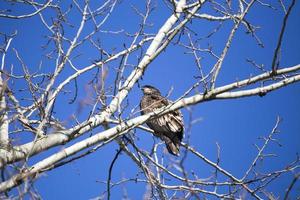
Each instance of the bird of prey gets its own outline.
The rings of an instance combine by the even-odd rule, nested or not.
[[[178,109],[177,111],[173,111],[166,114],[160,117],[149,120],[146,124],[154,131],[154,135],[158,137],[165,142],[167,148],[169,152],[174,155],[179,156],[179,149],[183,136],[184,128],[183,117],[180,111]],[[155,111],[155,110],[173,103],[161,95],[160,91],[154,87],[149,85],[142,86],[142,90],[144,94],[141,100],[140,105],[142,115]]]

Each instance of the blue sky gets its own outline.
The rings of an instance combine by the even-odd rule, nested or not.
[[[300,84],[298,83],[270,93],[263,97],[256,96],[238,99],[210,101],[198,104],[190,107],[193,111],[193,119],[201,119],[198,123],[194,124],[189,133],[191,145],[215,162],[217,153],[216,142],[221,146],[221,166],[238,177],[242,176],[249,166],[257,153],[254,144],[263,144],[259,137],[268,135],[275,124],[277,115],[282,118],[279,128],[281,132],[276,137],[282,146],[273,143],[266,149],[266,153],[276,153],[277,157],[267,158],[256,167],[265,173],[280,169],[295,160],[300,148],[300,91]],[[273,10],[256,4],[245,18],[260,28],[256,33],[265,45],[262,49],[249,34],[245,34],[245,28],[241,27],[234,38],[232,46],[225,60],[216,85],[221,86],[260,73],[258,69],[247,63],[245,59],[252,59],[270,69],[283,16],[283,12],[276,1],[275,6],[280,10]],[[100,182],[107,180],[109,165],[119,147],[114,141],[103,148],[84,158],[41,175],[35,186],[44,199],[89,199],[94,198],[106,191],[106,185]],[[199,75],[192,56],[185,48],[171,43],[168,48],[149,65],[143,77],[139,82],[141,85],[150,84],[156,86],[165,94],[173,87],[170,99],[176,100],[197,80],[193,77]],[[12,48],[17,49],[20,55],[32,73],[37,71],[41,60],[43,61],[41,70],[45,72],[54,71],[54,61],[47,59],[43,56],[51,50],[52,44],[46,49],[41,48],[48,40],[44,37],[50,33],[43,27],[39,18],[35,17],[22,20],[9,20],[0,18],[1,32],[12,33],[17,29],[18,33],[13,41],[7,57],[7,69],[13,63],[15,74],[22,75],[22,68],[16,58]],[[78,96],[74,104],[67,103],[75,96],[73,92],[61,95],[55,105],[55,116],[63,121],[68,127],[75,123],[69,117],[75,113],[80,121],[87,118],[92,106],[84,105],[82,111],[78,112],[79,104],[89,97],[91,89],[88,83],[95,72],[94,70],[78,78]],[[282,46],[280,66],[287,67],[299,64],[300,4],[297,2],[288,22]],[[133,12],[132,5],[144,10],[144,1],[124,1],[117,5],[111,16],[103,26],[101,30],[125,30],[129,33],[135,33],[139,28],[140,18]],[[139,171],[136,166],[125,154],[121,154],[114,167],[112,181],[116,182],[124,178],[145,178],[137,175]],[[207,39],[199,40],[199,44],[203,49],[212,46],[215,53],[220,54],[228,37],[232,22],[225,22],[218,33]],[[110,35],[103,33],[98,33],[95,38],[99,38],[103,46],[114,54],[130,44],[131,38],[123,34]],[[126,192],[131,199],[141,199],[146,189],[145,185],[141,183],[130,182],[112,189],[112,199],[120,199]],[[155,34],[171,13],[164,3],[157,1],[155,10],[151,14],[148,21],[153,25],[145,29],[147,33]],[[74,63],[80,68],[87,66],[99,59],[99,52],[88,43],[77,49],[73,55],[81,55],[74,59]],[[202,178],[206,178],[211,174],[212,168],[190,154],[185,162],[189,172],[194,171]],[[201,20],[194,20],[187,26],[192,30],[197,32],[197,36],[193,35],[194,39],[204,37],[218,26],[218,22],[209,22]],[[281,197],[293,176],[289,173],[269,185],[268,189]],[[136,130],[137,145],[145,150],[149,150],[154,142],[161,142],[157,139],[153,140],[149,134],[140,130]],[[136,85],[128,96],[129,105],[122,117],[126,118],[131,109],[137,106],[142,94]],[[119,60],[105,65],[108,70],[108,74],[106,86],[108,90],[115,77],[115,68],[119,65]],[[204,71],[208,72],[216,61],[207,54],[201,54]],[[72,7],[72,11],[67,18],[75,27],[79,26],[79,14]],[[55,84],[58,84],[73,72],[68,65]],[[142,52],[137,52],[128,58],[130,63],[137,66],[138,62],[137,56]],[[24,88],[24,81],[16,80],[12,86],[15,90]],[[32,136],[23,136],[19,138],[18,134],[16,143],[23,143],[31,140]],[[77,28],[65,27],[66,36],[73,36]],[[33,157],[31,164],[44,158],[48,153]],[[189,112],[183,108],[186,126],[189,121]],[[84,29],[83,36],[92,30],[93,26],[90,24]],[[45,10],[44,15],[48,21],[54,13]],[[21,92],[15,95],[20,98],[28,96],[27,92]],[[74,90],[74,83],[67,85],[66,90]],[[204,7],[202,12],[211,12],[210,8]],[[127,67],[125,75],[131,71],[133,67]],[[172,159],[170,155],[163,155],[166,160]],[[187,38],[184,34],[181,42],[187,42]],[[54,148],[51,152],[56,152],[63,146]],[[98,128],[91,133],[98,133],[102,128]],[[292,197],[299,196],[299,189],[297,194],[293,192]],[[70,2],[65,1],[64,10]],[[15,13],[26,11],[27,7]],[[161,144],[160,151],[165,147]],[[23,100],[23,105],[29,103]],[[80,138],[88,137],[90,133]],[[1,8],[5,5],[0,2]]]

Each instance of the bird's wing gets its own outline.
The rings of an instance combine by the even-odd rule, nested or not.
[[[183,137],[184,128],[183,117],[180,111],[178,109],[177,111],[173,111],[157,118],[152,119],[146,122],[149,127],[154,130],[154,135],[161,138],[166,144],[168,150],[171,154],[179,156],[179,147]],[[161,95],[154,94],[152,95],[144,95],[140,103],[141,114],[146,114],[153,111],[160,109],[165,106],[173,103]]]
[[[162,116],[157,119],[159,126],[165,126],[167,130],[165,131],[172,132],[182,132],[183,130],[183,124],[182,119],[177,115],[173,115],[176,113],[169,113]]]
[[[182,113],[178,110],[177,111],[173,111],[162,116],[158,118],[151,120],[146,124],[151,128],[157,133],[165,134],[167,137],[172,138],[176,138],[176,140],[181,140],[183,136],[184,126]],[[159,95],[151,95],[151,99],[143,101],[141,108],[146,112],[143,113],[146,113],[157,110],[172,103],[172,102],[165,98]]]
[[[184,129],[183,115],[182,114],[180,110],[175,110],[177,111],[173,111],[169,113],[170,121],[174,123],[179,127],[180,127],[180,131],[183,131]],[[173,104],[173,102],[169,100],[167,100],[168,104],[169,106],[169,104]]]
[[[173,111],[162,116],[157,119],[158,125],[158,126],[162,127],[164,132],[171,134],[172,133],[175,133],[177,138],[178,136],[180,140],[181,140],[183,136],[184,126],[183,117],[180,111],[178,109],[177,111]],[[163,99],[162,102],[164,105],[168,105],[173,102],[166,100],[168,99]],[[171,138],[174,137],[173,134],[172,134]]]

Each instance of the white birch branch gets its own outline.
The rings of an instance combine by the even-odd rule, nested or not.
[[[3,146],[4,148],[8,147],[9,141],[8,131],[9,126],[9,122],[7,114],[6,100],[5,97],[6,83],[3,82],[2,76],[2,72],[0,72],[0,150]],[[1,70],[4,70],[5,60],[6,54],[13,38],[14,37],[10,37],[8,40],[3,53],[1,63]]]
[[[8,131],[8,127],[9,123],[8,124],[7,110],[5,96],[5,84],[3,81],[1,75],[2,75],[0,72],[0,152],[3,147],[5,150],[9,143]]]
[[[244,97],[256,95],[260,95],[263,90],[264,94],[296,82],[300,81],[300,75],[295,75],[293,76],[267,86],[253,89],[231,92],[216,93],[217,89],[211,91],[207,94],[198,94],[191,97],[184,98],[179,100],[173,104],[151,113],[137,117],[122,123],[114,127],[107,130],[94,135],[60,151],[35,164],[24,173],[18,174],[12,177],[8,180],[0,184],[0,192],[5,191],[13,187],[22,182],[23,179],[27,177],[32,176],[40,172],[48,170],[56,163],[68,157],[73,155],[82,150],[90,147],[100,142],[108,143],[109,142],[123,134],[127,133],[129,131],[144,123],[151,118],[159,117],[167,113],[187,106],[214,99],[233,98]]]
[[[92,117],[88,120],[68,130],[63,130],[57,131],[51,134],[44,136],[36,141],[32,142],[19,146],[13,148],[13,150],[9,151],[0,152],[0,168],[2,168],[5,164],[17,161],[23,159],[27,156],[31,156],[57,145],[63,144],[87,132],[100,125],[113,114],[121,103],[126,97],[129,91],[134,85],[136,82],[142,75],[148,65],[150,64],[157,54],[156,50],[163,51],[162,44],[164,44],[164,48],[169,44],[171,40],[167,40],[165,41],[167,33],[171,30],[178,20],[181,14],[181,10],[185,7],[185,1],[181,0],[178,4],[176,12],[171,15],[160,29],[154,38],[147,51],[145,55],[137,67],[132,72],[123,84],[122,88],[114,98],[111,102],[107,109],[99,114]],[[188,20],[184,20],[181,24],[182,27]],[[196,8],[200,8],[201,4]],[[187,17],[192,17],[192,14]]]
[[[16,16],[14,15],[9,15],[0,13],[0,17],[13,19],[17,19],[28,18],[40,13],[41,12],[49,6],[50,6],[50,5],[52,1],[53,0],[48,0],[41,8],[32,13],[23,15]],[[34,5],[33,2],[32,5]]]
[[[294,76],[272,84],[268,86],[247,90],[243,90],[234,92],[227,92],[232,90],[253,84],[259,81],[269,79],[273,77],[272,71],[270,71],[247,79],[223,86],[213,89],[215,90],[210,91],[204,95],[202,94],[198,94],[191,97],[185,98],[178,101],[173,105],[171,109],[178,109],[190,105],[196,104],[205,101],[216,99],[235,98],[248,96],[253,95],[257,95],[269,92],[289,84],[299,81],[299,75]],[[0,149],[0,169],[4,166],[9,163],[15,162],[23,159],[27,156],[31,156],[57,145],[63,144],[78,136],[84,132],[83,129],[87,131],[93,128],[94,117],[93,117],[83,125],[79,125],[71,129],[58,131],[55,132],[46,136],[45,137],[34,142],[30,142],[24,145],[16,146],[10,151],[5,151]],[[300,70],[300,64],[290,67],[281,69],[276,72],[277,75],[286,74]],[[108,118],[107,121],[111,121]],[[32,153],[29,155],[27,154]]]

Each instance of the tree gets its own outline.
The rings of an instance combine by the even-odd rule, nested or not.
[[[187,0],[171,1],[127,1],[108,0],[103,2],[83,1],[12,1],[8,0],[3,3],[1,14],[2,34],[0,92],[1,121],[0,126],[0,163],[2,178],[0,185],[1,198],[27,197],[40,198],[34,185],[39,183],[42,175],[53,169],[67,173],[68,166],[78,160],[89,159],[89,154],[96,155],[101,163],[89,162],[107,178],[94,191],[99,198],[126,197],[127,189],[135,191],[136,186],[145,189],[143,197],[147,199],[166,199],[179,198],[186,199],[219,198],[258,199],[297,198],[296,188],[299,178],[299,134],[295,135],[297,126],[298,107],[291,108],[287,100],[299,101],[300,64],[297,49],[291,49],[299,46],[297,12],[296,0],[267,3],[255,0],[223,1]],[[185,138],[181,148],[181,156],[177,158],[167,154],[160,140],[151,135],[152,130],[142,125],[148,120],[182,108],[185,114],[186,128]],[[147,81],[165,91],[167,97],[175,100],[171,105],[140,117],[139,102],[140,97],[139,86]],[[248,116],[238,107],[232,106],[232,111],[214,110],[215,121],[210,121],[210,128],[200,126],[205,123],[200,118],[210,108],[228,104],[235,99],[240,99],[245,103],[250,96],[259,97],[259,103],[248,103],[254,113]],[[280,115],[281,109],[286,109],[291,117],[286,120],[293,122],[292,128],[287,128],[287,137],[278,135],[281,117],[277,117],[273,126],[268,120],[256,121],[262,116],[274,117],[274,112]],[[235,138],[230,138],[226,122],[218,121],[219,116],[225,121],[229,119],[238,120],[233,123]],[[279,100],[269,92],[285,88],[290,96],[282,95]],[[124,176],[117,180],[114,171],[117,162],[121,163]],[[266,112],[260,103],[264,101],[274,107]],[[208,138],[217,144],[203,149]],[[209,138],[214,130],[223,131],[215,138]],[[245,119],[235,118],[240,112]],[[280,149],[281,139],[285,148]],[[244,146],[245,140],[251,140]],[[135,194],[138,199],[142,194]]]

